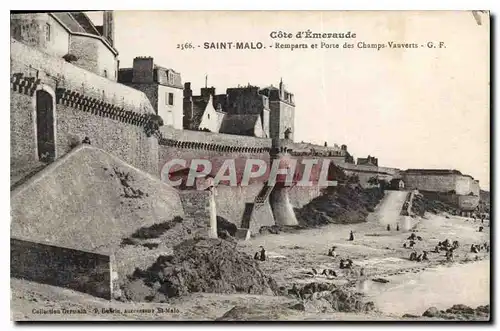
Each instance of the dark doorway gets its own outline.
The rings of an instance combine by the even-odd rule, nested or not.
[[[55,158],[55,147],[54,124],[54,118],[53,99],[50,93],[43,90],[38,90],[36,93],[36,112],[38,156],[40,161],[45,162],[52,162]]]

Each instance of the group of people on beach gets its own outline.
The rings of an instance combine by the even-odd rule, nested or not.
[[[460,245],[458,241],[459,240],[456,240],[451,243],[450,243],[449,239],[445,239],[444,241],[438,243],[435,247],[433,252],[436,253],[440,253],[438,252],[445,251],[445,256],[447,261],[452,261],[454,257],[454,252]]]
[[[387,231],[391,231],[391,225],[389,224],[387,224],[387,228],[386,226]],[[397,223],[396,226],[396,231],[399,231],[400,230],[399,223]]]
[[[347,258],[346,259],[342,258],[339,263],[339,269],[347,269],[352,270],[353,266],[353,262],[351,259]],[[337,273],[335,270],[326,268],[319,274],[329,277],[337,277]],[[337,253],[336,250],[337,246],[332,246],[332,247],[328,249],[328,251],[327,256],[335,258],[337,257]],[[314,276],[318,275],[318,271],[314,268],[312,268],[312,272],[308,272],[309,275]],[[353,233],[351,230],[350,236],[353,237]]]
[[[403,248],[414,248],[415,244],[416,246],[417,240],[420,241],[421,241],[424,239],[420,236],[415,235],[415,233],[412,233],[403,244]]]
[[[488,253],[490,252],[490,245],[486,242],[482,244],[472,244],[471,247],[470,252],[472,253],[476,253],[476,254],[484,250]]]
[[[488,224],[485,225],[484,222],[486,218],[486,215],[484,214],[479,215],[481,216],[472,215],[471,219],[467,219],[464,221],[468,222],[475,223],[480,221],[481,224],[478,229],[478,232],[483,232],[485,226],[488,226]]]

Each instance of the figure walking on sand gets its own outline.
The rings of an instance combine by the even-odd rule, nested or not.
[[[354,239],[354,235],[352,229],[350,232],[349,241],[353,241]]]

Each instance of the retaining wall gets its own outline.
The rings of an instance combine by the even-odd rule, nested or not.
[[[13,238],[10,239],[11,254],[11,277],[20,278],[41,283],[67,288],[99,297],[107,299],[111,299],[113,290],[111,277],[112,271],[113,257],[109,255],[100,254],[39,243]]]

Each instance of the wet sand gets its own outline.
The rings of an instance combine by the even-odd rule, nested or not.
[[[386,284],[376,283],[370,280],[365,281],[363,292],[366,296],[374,301],[377,308],[387,314],[401,316],[405,313],[419,315],[428,308],[433,306],[441,310],[445,310],[455,304],[463,304],[473,307],[490,304],[489,296],[490,288],[489,274],[490,270],[489,259],[477,262],[447,266],[440,266],[428,269],[416,274],[403,274],[386,277],[390,282]]]

